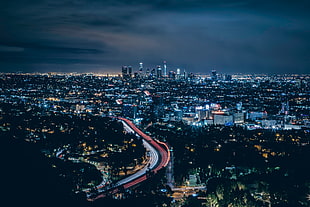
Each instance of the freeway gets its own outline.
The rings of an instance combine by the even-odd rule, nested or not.
[[[140,183],[148,179],[147,172],[151,172],[155,174],[161,169],[167,166],[170,160],[170,152],[168,147],[164,142],[156,141],[149,136],[144,133],[139,129],[129,120],[125,118],[119,117],[111,117],[122,121],[125,130],[131,133],[134,133],[138,137],[142,138],[143,144],[146,149],[147,149],[149,156],[148,164],[140,170],[134,174],[123,179],[119,181],[114,185],[109,187],[103,188],[98,189],[98,191],[95,195],[91,194],[87,194],[87,198],[89,201],[93,201],[99,198],[104,197],[108,194],[113,194],[118,192],[122,189],[127,189]]]
[[[135,179],[146,174],[147,170],[154,168],[154,166],[158,163],[159,157],[155,149],[148,143],[144,140],[143,141],[143,145],[144,145],[146,149],[148,149],[150,159],[149,160],[147,165],[142,169],[136,173],[128,177],[123,179],[115,184],[118,186],[122,185],[126,185],[127,189],[129,187],[127,183],[130,181]]]

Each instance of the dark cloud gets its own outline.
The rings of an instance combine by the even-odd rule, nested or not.
[[[0,1],[0,67],[2,71],[18,70],[55,71],[86,71],[119,72],[120,65],[127,64],[135,66],[142,61],[146,67],[153,67],[167,60],[171,69],[180,67],[192,72],[208,73],[213,68],[225,73],[230,72],[256,73],[269,72],[308,73],[310,44],[309,5],[308,1],[269,1],[247,0],[232,1],[224,0],[157,0],[153,1],[139,0],[130,1],[122,0],[89,1],[83,0],[22,0],[18,1]]]

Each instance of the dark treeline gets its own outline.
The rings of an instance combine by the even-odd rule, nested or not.
[[[281,131],[261,130],[245,130],[244,128],[236,126],[231,127],[219,126],[211,126],[202,128],[189,126],[177,122],[172,129],[167,126],[159,125],[154,125],[148,129],[150,131],[160,139],[167,141],[173,148],[175,160],[174,170],[176,184],[180,185],[188,178],[189,174],[198,173],[198,178],[197,183],[206,184],[208,188],[208,194],[205,196],[214,196],[220,206],[225,206],[229,205],[238,206],[259,206],[268,205],[268,203],[262,203],[258,200],[254,201],[250,193],[263,192],[269,195],[272,206],[302,206],[307,205],[307,194],[309,194],[310,178],[310,168],[308,164],[308,159],[310,155],[310,150],[309,146],[310,136],[309,131],[305,130],[285,130]],[[240,195],[246,202],[237,203],[233,200],[238,197],[236,194]],[[188,200],[195,203],[195,199]]]

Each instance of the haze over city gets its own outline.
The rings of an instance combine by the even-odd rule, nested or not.
[[[47,72],[51,71],[64,72],[88,72],[119,73],[122,65],[132,65],[134,69],[138,69],[138,63],[143,62],[145,67],[154,68],[166,59],[169,70],[179,68],[189,70],[195,73],[208,73],[213,69],[226,73],[309,73],[309,50],[310,44],[309,31],[309,1],[260,1],[256,0],[232,1],[197,0],[193,1],[184,0],[148,1],[142,0],[130,1],[112,1],[60,0],[30,1],[22,0],[20,1],[1,1],[0,6],[0,64],[1,72]]]

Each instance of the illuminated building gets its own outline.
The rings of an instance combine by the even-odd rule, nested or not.
[[[157,78],[161,78],[162,76],[162,70],[161,66],[157,66]]]
[[[177,79],[180,79],[181,72],[179,67],[178,69],[177,67],[177,74],[176,75]]]
[[[183,75],[185,80],[187,77],[187,73],[185,69],[184,70]]]
[[[155,68],[153,68],[150,73],[150,77],[154,78],[155,76]]]
[[[146,70],[146,77],[149,77],[150,75],[150,69],[148,67]]]
[[[216,81],[217,79],[217,74],[216,70],[212,70],[211,73],[211,80]]]
[[[233,115],[234,123],[236,124],[240,124],[244,123],[244,113],[234,113]]]
[[[167,77],[167,65],[165,60],[164,62],[164,66],[163,64],[164,69],[163,74],[164,77]]]
[[[175,72],[173,71],[169,71],[169,77],[168,75],[169,79],[174,80],[176,76]]]
[[[225,81],[231,81],[232,79],[232,75],[225,75]]]
[[[122,66],[122,76],[123,78],[127,78],[128,74],[128,67],[126,66]]]
[[[199,109],[198,111],[197,109],[198,119],[199,121],[207,118],[208,116],[209,111],[205,109]]]
[[[132,75],[132,66],[128,66],[128,75],[131,79]]]
[[[139,64],[139,73],[140,77],[142,77],[143,69],[143,63],[141,61]]]
[[[263,119],[267,118],[267,112],[251,112],[247,113],[248,118],[247,116],[247,118],[252,120]]]
[[[232,125],[233,123],[233,117],[232,115],[224,114],[214,114],[214,124],[217,125]]]

